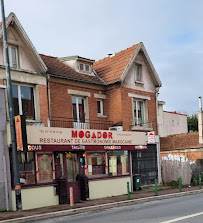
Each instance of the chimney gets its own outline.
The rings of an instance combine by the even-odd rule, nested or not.
[[[199,139],[199,144],[203,144],[203,120],[202,105],[202,98],[200,95],[199,100],[199,105],[198,120],[198,125]]]
[[[108,56],[109,57],[110,57],[114,54],[109,53]]]

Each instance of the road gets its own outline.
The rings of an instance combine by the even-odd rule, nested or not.
[[[171,223],[175,222],[182,223],[203,223],[203,193],[199,194],[174,198],[149,202],[142,204],[132,205],[123,207],[119,207],[113,208],[106,210],[94,212],[89,212],[81,214],[70,216],[44,220],[42,221],[36,221],[39,223],[49,223],[53,222],[62,223]]]

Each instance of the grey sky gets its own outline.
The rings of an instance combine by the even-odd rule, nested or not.
[[[203,7],[203,0],[109,0],[77,0],[73,1],[67,0],[5,0],[5,11],[7,16],[11,11],[16,14],[28,35],[39,53],[55,56],[65,56],[78,55],[97,60],[106,57],[108,53],[114,53],[131,46],[139,42],[143,42],[158,73],[163,85],[160,91],[159,100],[163,100],[167,103],[164,108],[165,110],[181,112],[191,114],[198,112],[198,97],[202,95],[203,73],[203,66],[201,62],[203,58],[203,15],[202,11]]]

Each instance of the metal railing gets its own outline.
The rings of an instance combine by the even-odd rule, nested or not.
[[[134,123],[135,124],[131,126],[134,127],[139,127],[148,128],[152,128],[152,122],[148,122],[139,120],[135,120]]]
[[[87,129],[96,129],[105,130],[109,130],[110,127],[114,126],[114,122],[113,121],[109,121],[91,120],[87,119],[84,121],[79,121],[72,119],[74,118],[59,117],[51,116],[50,119],[50,126],[52,127],[69,128]]]

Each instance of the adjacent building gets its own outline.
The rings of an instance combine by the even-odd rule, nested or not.
[[[158,122],[159,136],[162,137],[168,136],[171,135],[175,135],[179,134],[188,133],[188,129],[187,116],[188,115],[184,114],[174,111],[164,111],[163,109],[163,105],[166,103],[162,101],[159,101],[158,104]]]

